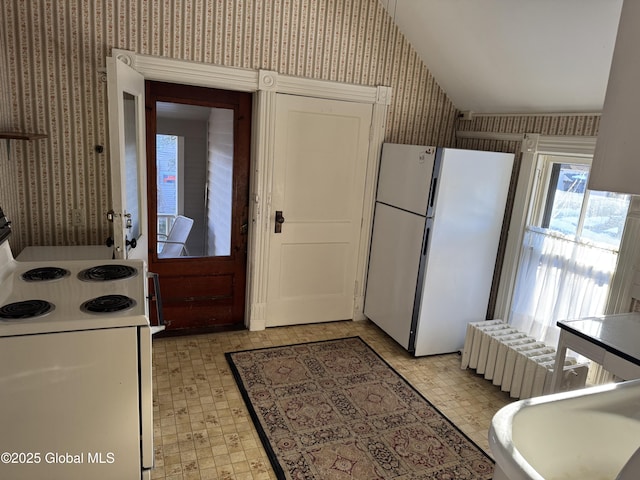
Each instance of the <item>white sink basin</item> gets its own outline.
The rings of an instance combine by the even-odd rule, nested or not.
[[[640,445],[640,380],[550,395],[519,401],[504,407],[494,416],[489,434],[489,444],[496,461],[494,480],[557,480],[615,480],[628,462],[628,467],[618,480],[639,479],[638,461],[629,462]],[[640,458],[640,452],[634,456]]]

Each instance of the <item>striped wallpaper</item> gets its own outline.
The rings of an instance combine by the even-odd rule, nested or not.
[[[15,162],[9,160],[10,151],[12,147],[15,148],[15,140],[0,140],[0,205],[9,219],[17,218],[18,207],[17,198],[17,191],[15,179]],[[10,130],[9,129],[11,123],[9,106],[10,100],[7,69],[1,67],[7,64],[7,59],[4,38],[0,30],[0,131]]]
[[[102,243],[109,233],[104,214],[110,205],[106,88],[98,72],[113,47],[142,53],[243,68],[274,70],[284,74],[367,85],[390,85],[394,90],[385,140],[394,142],[452,145],[456,109],[377,0],[4,0],[0,15],[4,58],[0,57],[0,89],[7,98],[0,103],[0,127],[47,132],[49,139],[25,142],[11,141],[10,159],[0,152],[0,201],[14,219],[15,230],[11,245],[17,253],[26,245],[65,245]],[[84,227],[72,226],[72,209],[84,211]],[[102,154],[93,150],[96,145],[106,146]]]
[[[455,127],[456,131],[468,131],[502,133],[537,133],[543,135],[588,136],[596,136],[598,131],[600,115],[550,115],[538,114],[536,115],[481,115],[470,121],[458,119]],[[483,150],[501,151],[519,153],[520,147],[520,142],[514,142],[494,140],[464,139],[457,139],[455,143],[456,147]]]
[[[104,214],[110,205],[106,87],[99,72],[113,47],[142,53],[245,68],[274,70],[284,74],[367,85],[388,85],[394,89],[385,140],[400,143],[417,143],[518,152],[519,143],[454,139],[454,129],[516,133],[530,132],[551,135],[596,135],[599,116],[481,116],[470,122],[455,119],[456,109],[377,0],[4,0],[0,17],[0,130],[16,129],[49,133],[49,139],[32,141],[0,140],[0,204],[14,222],[13,250],[18,253],[26,245],[65,245],[102,243],[109,234]],[[84,213],[84,226],[72,226],[72,211],[75,207]],[[104,153],[96,153],[95,145],[104,145]]]

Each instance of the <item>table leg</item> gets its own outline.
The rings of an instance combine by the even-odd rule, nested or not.
[[[564,363],[565,363],[567,347],[564,336],[564,331],[561,331],[559,338],[552,378],[551,387],[551,393],[555,393],[560,391],[562,383],[563,377]]]

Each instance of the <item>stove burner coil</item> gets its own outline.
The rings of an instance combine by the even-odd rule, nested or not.
[[[129,266],[117,264],[107,264],[93,267],[84,270],[79,273],[78,276],[79,280],[97,282],[115,280],[126,279],[135,276],[138,271],[134,268]]]
[[[129,309],[135,306],[136,302],[132,298],[122,295],[104,295],[84,302],[81,307],[82,310],[91,313],[105,313],[116,312]]]
[[[54,310],[55,306],[49,302],[44,300],[32,299],[34,300],[29,300],[11,303],[0,307],[0,318],[7,319],[25,319],[42,316]]]
[[[49,281],[56,280],[63,278],[71,274],[69,271],[63,268],[57,267],[39,267],[27,271],[22,274],[21,277],[24,281],[31,282]]]

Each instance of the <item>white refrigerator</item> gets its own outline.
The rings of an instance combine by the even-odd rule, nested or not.
[[[467,323],[485,320],[514,158],[513,154],[385,143],[382,150],[370,252],[364,314],[412,354],[419,356],[455,352],[463,347]]]

